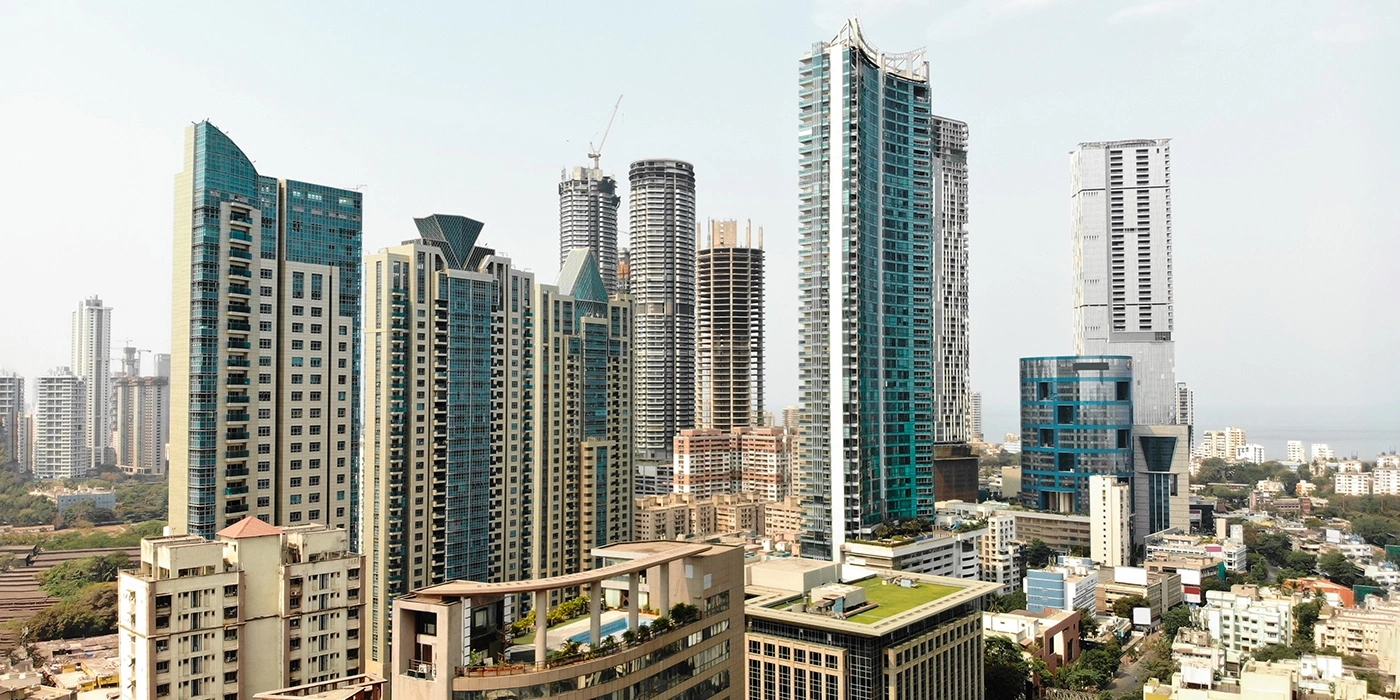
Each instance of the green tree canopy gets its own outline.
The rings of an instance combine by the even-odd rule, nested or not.
[[[1183,627],[1193,627],[1193,621],[1188,607],[1184,604],[1178,604],[1165,612],[1162,619],[1165,634],[1168,639],[1174,639],[1178,630]]]
[[[1125,618],[1131,620],[1133,608],[1140,607],[1150,607],[1150,601],[1146,598],[1140,595],[1130,595],[1121,597],[1114,602],[1112,608],[1117,617]]]
[[[1017,646],[1007,638],[993,635],[985,637],[984,679],[987,697],[1002,700],[1019,700],[1026,696],[1027,685],[1030,679],[1030,667]]]
[[[126,553],[119,552],[110,554],[66,561],[58,564],[41,575],[41,587],[51,596],[63,599],[71,599],[91,584],[115,581],[119,570],[129,565],[129,559]]]
[[[1355,565],[1351,563],[1340,550],[1331,550],[1318,559],[1318,568],[1331,582],[1350,587],[1356,584],[1362,573]]]
[[[1053,550],[1041,540],[1036,538],[1026,547],[1023,553],[1027,568],[1035,569],[1047,566],[1050,560],[1054,555]]]

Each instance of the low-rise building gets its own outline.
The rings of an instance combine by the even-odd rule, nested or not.
[[[1144,561],[1144,568],[1150,573],[1174,573],[1178,576],[1181,586],[1181,596],[1183,601],[1192,605],[1198,605],[1204,602],[1203,588],[1209,581],[1225,578],[1224,563],[1218,558],[1202,556],[1156,555]]]
[[[1209,557],[1223,561],[1228,571],[1244,572],[1247,568],[1247,546],[1239,539],[1232,538],[1221,539],[1214,537],[1186,534],[1175,529],[1171,529],[1149,535],[1146,539],[1145,548],[1147,558],[1166,556]]]
[[[1213,642],[1208,631],[1189,627],[1180,627],[1172,643],[1172,657],[1179,664],[1181,681],[1184,687],[1197,688],[1209,688],[1226,669],[1225,651]]]
[[[1372,473],[1372,493],[1378,495],[1400,495],[1400,467],[1378,468]]]
[[[1373,655],[1379,660],[1380,667],[1392,675],[1400,674],[1400,604],[1383,602],[1378,597],[1368,597],[1360,608],[1326,608],[1314,625],[1314,642],[1318,649],[1335,649],[1337,653],[1350,656]]]
[[[536,698],[561,694],[576,700],[603,698],[736,698],[743,683],[744,579],[743,549],[735,546],[654,541],[608,545],[591,551],[602,567],[559,577],[500,583],[452,582],[427,587],[395,601],[391,683],[393,700],[485,700],[489,698]],[[534,600],[535,624],[531,638],[521,645],[505,645],[510,632],[503,615],[505,596],[520,596]],[[587,598],[588,618],[549,628],[548,603],[555,591],[581,591]],[[642,613],[643,607],[669,613],[661,617]]]
[[[1322,595],[1328,606],[1335,608],[1351,608],[1355,607],[1354,591],[1349,587],[1334,583],[1326,579],[1317,577],[1307,577],[1309,578],[1291,579],[1283,582],[1283,586],[1307,597]]]
[[[1340,472],[1334,476],[1334,490],[1338,495],[1359,496],[1372,494],[1372,473]]]
[[[985,527],[961,532],[937,530],[914,537],[898,536],[876,540],[849,539],[842,545],[842,560],[845,564],[883,572],[910,572],[961,579],[981,579],[979,540],[990,531]]]
[[[801,532],[804,513],[800,498],[795,496],[790,496],[780,501],[764,504],[765,534],[772,535]]]
[[[1058,610],[1075,610],[1085,608],[1093,608],[1100,581],[1100,572],[1089,559],[1083,558],[1060,557],[1058,563],[1043,569],[1027,571],[1024,587],[1027,600],[1027,611],[1040,612],[1047,609]]]
[[[1345,670],[1341,657],[1304,654],[1301,658],[1271,662],[1247,661],[1237,677],[1212,678],[1205,682],[1197,676],[1195,682],[1185,667],[1169,679],[1148,679],[1143,688],[1143,700],[1363,700],[1380,696],[1368,695],[1366,681]]]
[[[1400,469],[1400,454],[1393,452],[1379,454],[1375,462],[1377,470],[1386,469]]]
[[[1033,658],[1044,663],[1046,671],[1051,673],[1076,661],[1081,653],[1080,640],[1081,613],[1077,610],[1054,610],[1048,609],[1037,613],[1023,610],[1000,613],[982,612],[982,626],[984,636],[999,636],[1009,639]]]
[[[1306,480],[1300,480],[1295,486],[1295,492],[1298,497],[1305,497],[1310,496],[1317,491],[1317,487],[1313,482]]]
[[[55,504],[59,513],[62,514],[72,507],[80,503],[91,503],[95,508],[110,511],[116,509],[116,497],[114,491],[110,490],[87,487],[81,487],[74,489],[61,488],[46,491],[42,490],[32,491],[31,495],[43,496]]]
[[[1139,596],[1148,600],[1152,621],[1160,620],[1165,611],[1184,601],[1180,575],[1173,572],[1149,572],[1143,567],[1116,567],[1102,569],[1100,573],[1101,580],[1096,590],[1095,609],[1101,613],[1111,612],[1116,602],[1123,597]]]
[[[845,586],[818,596],[816,591],[786,590],[752,584],[746,591],[746,699],[753,700],[812,698],[860,698],[893,700],[903,698],[978,698],[983,694],[983,636],[981,614],[997,587],[993,583],[904,573],[845,580]],[[774,564],[763,561],[750,569]],[[766,580],[755,571],[755,580]]]
[[[1279,598],[1269,598],[1232,592],[1207,591],[1206,603],[1195,610],[1196,626],[1209,632],[1212,639],[1225,650],[1227,662],[1236,663],[1252,651],[1274,644],[1289,644],[1292,640],[1293,629],[1292,600]]]
[[[360,674],[365,636],[360,634],[366,598],[362,589],[363,556],[349,552],[348,532],[316,524],[277,528],[251,516],[219,532],[213,542],[191,535],[143,539],[139,569],[121,572],[118,583],[118,618],[122,700],[151,700],[168,697],[248,697],[266,691]]]

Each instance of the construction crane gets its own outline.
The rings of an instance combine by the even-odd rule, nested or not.
[[[601,152],[607,138],[621,102],[623,96],[619,95],[606,128],[598,145],[594,147],[591,141],[589,145],[590,151],[588,155],[593,161],[594,169],[600,169],[599,160],[601,156]]]
[[[139,373],[140,353],[151,353],[152,351],[148,349],[140,349],[133,347],[131,338],[126,338],[124,342],[122,362],[122,374],[126,376],[137,376]]]

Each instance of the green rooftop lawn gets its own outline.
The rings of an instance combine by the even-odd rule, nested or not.
[[[883,585],[881,577],[877,576],[854,584],[866,589],[867,601],[879,604],[875,608],[849,618],[851,622],[871,624],[941,598],[961,590],[961,587],[921,582],[914,588],[906,588],[895,585]]]

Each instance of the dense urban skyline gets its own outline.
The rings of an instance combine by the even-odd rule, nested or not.
[[[972,387],[985,395],[985,434],[994,440],[1015,427],[1015,358],[1068,351],[1067,153],[1081,140],[1157,135],[1174,139],[1179,334],[1193,341],[1179,350],[1177,372],[1195,387],[1199,429],[1241,425],[1273,455],[1288,438],[1329,442],[1345,454],[1372,455],[1395,440],[1381,432],[1400,411],[1395,374],[1385,371],[1383,349],[1400,331],[1382,283],[1385,261],[1397,259],[1395,215],[1378,204],[1397,179],[1399,140],[1380,121],[1397,103],[1397,88],[1383,73],[1396,59],[1394,12],[1375,3],[1277,8],[1150,2],[1135,5],[977,2],[930,11],[897,4],[819,3],[804,14],[789,7],[617,8],[618,21],[580,32],[582,7],[531,18],[536,42],[558,49],[530,54],[509,43],[510,32],[447,49],[391,50],[421,45],[422,26],[451,26],[450,18],[353,9],[337,19],[353,41],[337,46],[292,41],[278,33],[312,20],[312,9],[281,8],[284,30],[232,16],[268,45],[257,61],[301,66],[318,80],[274,82],[226,71],[177,28],[195,20],[197,8],[152,15],[97,6],[73,14],[49,7],[20,8],[5,28],[4,56],[33,68],[16,78],[0,112],[0,126],[28,137],[5,145],[5,191],[29,205],[0,212],[0,230],[40,232],[6,241],[21,259],[37,259],[56,236],[87,252],[64,260],[71,294],[37,295],[32,290],[54,283],[53,269],[20,270],[0,283],[0,293],[31,302],[0,309],[7,332],[0,342],[5,367],[33,379],[67,358],[67,316],[76,300],[97,293],[113,308],[113,342],[129,337],[158,351],[168,348],[170,178],[179,168],[179,125],[209,116],[267,161],[258,170],[299,173],[344,187],[366,186],[365,251],[400,242],[400,223],[424,208],[471,212],[497,224],[499,249],[548,279],[556,274],[558,169],[584,163],[589,139],[601,134],[617,92],[628,94],[601,158],[602,170],[620,180],[633,159],[666,156],[697,162],[700,218],[743,217],[765,222],[770,253],[769,404],[774,409],[796,402],[797,378],[781,369],[796,357],[796,292],[792,61],[855,13],[884,49],[930,47],[936,96],[974,127],[970,235]],[[698,50],[664,66],[631,61],[612,87],[591,79],[528,94],[512,89],[510,73],[481,74],[446,68],[506,54],[542,72],[562,54],[609,45],[620,60],[660,49],[663,35],[630,31],[644,23],[667,25],[664,44],[705,46],[721,32],[746,49],[722,55]],[[79,158],[93,179],[122,185],[84,193],[83,205],[110,214],[102,230],[43,213],[73,207],[54,182]],[[452,95],[514,95],[516,109],[465,110]],[[1101,64],[1095,57],[1137,45],[1154,47],[1149,64]],[[378,27],[383,54],[348,50],[365,26]],[[1101,78],[1066,97],[1068,81],[1091,59]],[[509,26],[525,21],[503,9],[483,9],[472,21]],[[694,101],[696,83],[723,82],[726,100]],[[339,99],[352,80],[366,107],[344,110]],[[436,106],[406,114],[395,106],[410,96]],[[938,56],[954,54],[958,70],[938,69]],[[157,76],[132,87],[114,76]],[[1227,31],[1248,17],[1252,35]],[[1303,161],[1326,177],[1296,175]],[[36,30],[62,22],[63,34]]]

